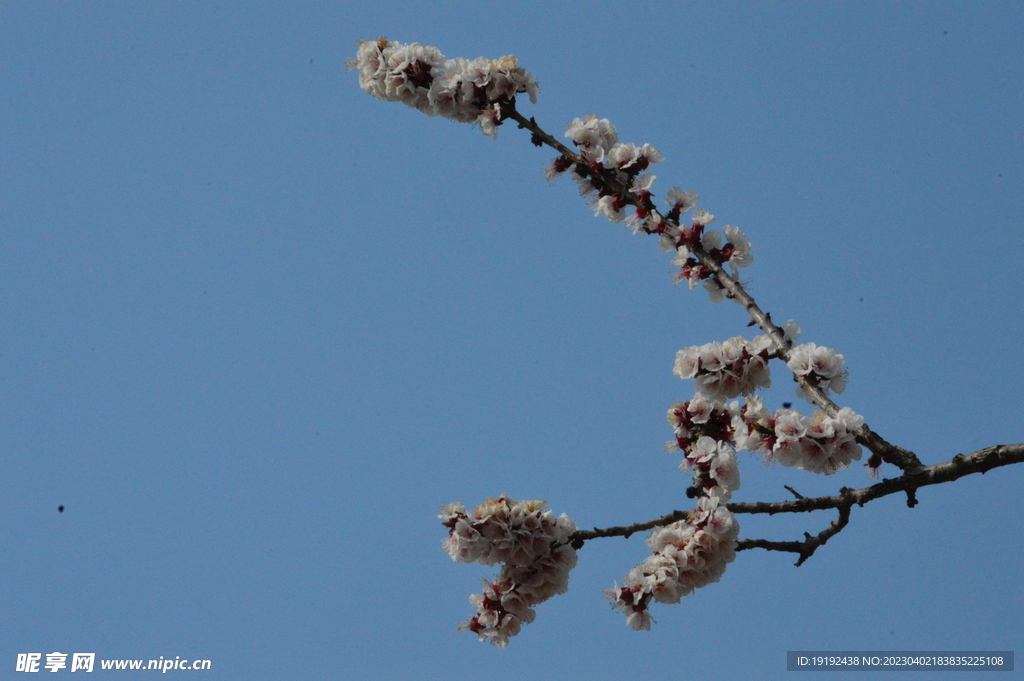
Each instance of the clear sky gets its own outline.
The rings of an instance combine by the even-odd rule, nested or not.
[[[696,190],[719,223],[743,228],[755,250],[743,280],[775,320],[797,319],[804,336],[845,354],[850,384],[838,403],[856,409],[876,431],[932,464],[991,444],[1022,442],[1024,182],[1024,6],[1020,3],[5,3],[0,4],[0,678],[12,678],[18,652],[95,652],[98,658],[206,658],[209,679],[784,678],[786,650],[1013,650],[1024,654],[1022,465],[923,490],[914,510],[895,496],[854,509],[851,525],[798,569],[792,555],[745,550],[714,585],[673,606],[655,606],[652,632],[631,632],[601,593],[647,555],[642,536],[587,543],[566,593],[538,607],[538,618],[502,651],[454,629],[473,612],[466,600],[495,569],[450,562],[436,509],[455,500],[471,506],[506,491],[517,499],[542,498],[584,527],[626,524],[690,506],[676,456],[665,456],[666,406],[693,394],[671,371],[677,349],[751,333],[741,308],[671,284],[673,268],[654,242],[594,216],[567,177],[548,184],[541,171],[553,155],[507,124],[493,141],[474,129],[367,96],[344,66],[361,38],[433,44],[450,57],[516,55],[541,84],[539,103],[519,108],[558,136],[572,119],[590,113],[611,119],[622,140],[659,147],[657,201],[673,186]],[[742,452],[740,501],[786,500],[785,484],[809,496],[870,484],[861,465],[829,478],[765,465]],[[826,527],[833,512],[786,518],[739,517],[743,538],[794,539]],[[777,370],[770,406],[794,399],[791,383]]]

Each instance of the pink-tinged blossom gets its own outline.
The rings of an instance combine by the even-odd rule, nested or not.
[[[713,303],[721,303],[725,298],[725,289],[716,279],[708,278],[701,283],[709,295],[709,300]]]
[[[732,493],[740,488],[740,476],[735,451],[729,443],[718,441],[715,456],[710,460],[708,470],[710,480],[716,484],[705,488],[707,495],[717,499],[724,504],[731,498]]]
[[[584,119],[576,118],[567,127],[565,137],[570,138],[583,155],[599,163],[603,161],[608,152],[618,141],[616,129],[607,119],[598,119],[594,114],[588,114]]]
[[[676,241],[678,237],[679,229],[667,222],[663,230],[659,235],[659,251],[666,253],[677,251]]]
[[[692,470],[694,465],[706,465],[711,463],[715,459],[718,454],[718,442],[712,438],[707,436],[702,436],[689,448],[682,466],[685,471]]]
[[[722,243],[720,234],[714,230],[704,231],[701,237],[701,245],[705,251],[711,252],[720,249]]]
[[[782,409],[777,411],[774,416],[774,428],[776,435],[779,440],[790,441],[797,441],[805,436],[807,427],[806,418],[799,412],[795,410]]]
[[[560,155],[551,161],[545,168],[545,178],[550,181],[552,181],[572,167],[572,162],[564,156]]]
[[[436,48],[413,43],[406,45],[381,38],[376,41],[361,42],[356,59],[346,65],[359,71],[360,87],[373,96],[387,101],[399,101],[433,116],[440,116],[459,122],[478,124],[485,135],[496,136],[496,127],[501,124],[501,105],[513,101],[518,94],[526,93],[535,103],[538,86],[532,75],[520,67],[515,57],[507,56],[492,60],[481,57],[474,60],[460,58],[449,60]]]
[[[771,416],[760,397],[745,397],[745,403],[741,408],[738,402],[731,402],[729,407],[732,418],[731,423],[734,435],[734,443],[738,450],[763,451],[770,455],[770,447],[765,444],[766,437],[770,432],[770,420]]]
[[[677,187],[672,187],[668,192],[666,201],[674,214],[675,220],[684,213],[695,207],[699,199],[698,194],[691,190],[684,191]]]
[[[686,450],[705,435],[719,441],[731,441],[732,417],[726,405],[699,397],[695,397],[687,402],[673,404],[668,409],[667,416],[669,423],[673,428],[679,448]]]
[[[673,373],[685,380],[693,378],[701,368],[701,364],[703,357],[703,350],[704,346],[691,346],[677,352]]]
[[[791,351],[787,365],[795,375],[806,378],[815,383],[825,392],[833,391],[841,394],[845,388],[846,372],[843,368],[844,356],[829,348],[811,343],[795,346]],[[807,398],[805,391],[800,386],[796,393],[803,399]]]
[[[638,195],[638,197],[647,194],[646,198],[649,198],[651,188],[657,176],[649,173],[645,173],[633,179],[630,186],[630,192]]]
[[[596,197],[593,202],[595,216],[603,215],[613,222],[617,223],[622,222],[625,218],[625,209],[627,204],[617,195],[606,195]]]
[[[768,388],[771,384],[767,361],[769,356],[769,340],[764,335],[749,341],[737,336],[721,343],[715,342],[680,350],[677,355],[673,373],[684,379],[694,378],[696,382],[695,394],[714,400],[724,401],[738,396],[751,394],[759,388]]]
[[[581,173],[576,165],[573,165],[570,171],[571,176],[575,182],[576,181],[579,193],[583,197],[588,197],[597,191],[597,189],[594,185],[589,177]]]
[[[524,93],[528,95],[532,103],[536,105],[539,86],[532,76],[518,66],[518,60],[511,54],[489,62],[489,82],[487,88],[488,98],[494,101],[504,98],[511,99],[519,93]]]
[[[663,217],[658,213],[650,213],[645,210],[638,209],[634,215],[627,217],[626,222],[634,234],[645,233],[656,233],[663,237],[667,237],[670,243],[672,238],[669,224],[664,222]],[[642,193],[638,198],[639,202],[646,200]],[[673,249],[670,244],[669,250]]]
[[[777,462],[781,465],[827,475],[849,466],[852,461],[861,459],[861,446],[856,440],[857,434],[863,426],[863,418],[847,407],[842,408],[834,418],[819,410],[809,417],[794,410],[779,410],[769,417],[762,403],[755,398],[748,398],[746,406],[741,409],[736,402],[729,405],[733,416],[732,425],[737,448],[759,451],[764,455],[766,462]]]
[[[677,403],[670,406],[667,413],[669,424],[673,427],[676,439],[666,444],[666,450],[670,453],[681,450],[684,455],[679,467],[685,472],[693,472],[705,495],[726,501],[739,486],[739,474],[732,442],[732,414],[727,406],[721,403],[696,397],[685,403]]]
[[[653,531],[646,544],[653,554],[625,577],[623,586],[616,586],[606,592],[614,607],[627,615],[627,625],[636,630],[649,630],[653,621],[648,611],[652,601],[673,605],[696,589],[718,581],[729,563],[735,558],[735,541],[740,529],[732,513],[715,499],[702,497],[697,508],[689,512],[686,519]]]
[[[743,267],[747,267],[753,263],[753,257],[751,251],[752,247],[745,234],[736,227],[732,225],[727,225],[724,229],[725,237],[728,241],[726,246],[727,256],[726,260],[730,264],[734,278],[738,277],[738,268]]]
[[[711,400],[699,397],[696,397],[687,403],[687,410],[690,416],[691,422],[695,424],[706,424],[714,414],[717,404]]]
[[[386,55],[385,65],[386,71],[383,75],[383,95],[389,101],[400,101],[408,106],[430,112],[428,93],[435,78],[443,69],[445,57],[435,48],[414,43],[409,45],[393,43],[394,49]]]
[[[646,143],[641,147],[631,143],[613,145],[608,151],[606,164],[632,175],[646,170],[651,164],[660,162],[664,160],[657,149]]]
[[[692,214],[692,221],[695,225],[706,226],[714,221],[714,216],[703,208],[699,208]]]
[[[476,122],[479,126],[482,133],[493,138],[497,137],[497,128],[501,123],[501,105],[496,103],[492,106],[487,107],[482,110]]]
[[[506,646],[510,638],[518,633],[522,625],[531,622],[535,616],[534,606],[568,589],[568,574],[577,562],[576,550],[567,542],[577,526],[565,515],[555,518],[542,500],[516,502],[504,494],[467,512],[462,504],[456,503],[443,507],[438,515],[450,532],[442,546],[455,562],[479,562],[485,565],[504,564],[494,581],[485,581],[484,592],[470,597],[470,602],[477,607],[477,614],[459,628],[477,633],[480,640],[488,640],[501,647]]]
[[[792,465],[803,470],[829,475],[847,467],[852,461],[861,459],[861,447],[856,441],[856,431],[863,423],[863,419],[849,408],[845,406],[835,418],[829,417],[822,411],[816,411],[812,417],[808,419],[807,430],[799,455],[792,457]],[[855,426],[851,431],[850,426]]]

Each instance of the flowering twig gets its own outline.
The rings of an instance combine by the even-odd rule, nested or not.
[[[838,526],[834,524],[814,540],[806,539],[802,542],[774,542],[758,539],[745,539],[738,542],[737,551],[754,548],[773,550],[793,551],[801,554],[800,565],[815,549],[847,525],[850,508],[854,505],[862,506],[875,499],[901,492],[908,494],[908,508],[916,506],[916,490],[922,487],[954,481],[967,475],[986,472],[999,467],[1024,462],[1024,443],[991,446],[968,455],[959,454],[948,461],[919,468],[915,473],[908,473],[856,490],[842,487],[838,495],[811,498],[800,496],[796,499],[776,502],[729,502],[725,507],[733,513],[763,514],[800,513],[830,509],[840,509],[842,523]],[[685,517],[685,512],[675,511],[664,516],[648,521],[625,526],[579,530],[569,536],[568,541],[578,546],[590,539],[618,536],[628,537],[635,533],[671,524]]]
[[[718,581],[738,551],[755,548],[798,553],[798,566],[849,523],[852,507],[897,492],[906,493],[909,508],[915,506],[918,488],[1024,461],[1024,443],[991,447],[925,467],[914,453],[885,441],[849,407],[840,408],[828,394],[844,392],[847,374],[842,354],[814,343],[795,344],[801,329],[792,319],[779,327],[741,284],[737,269],[753,263],[750,240],[737,227],[727,224],[722,233],[706,229],[715,217],[697,205],[697,193],[673,187],[667,193],[668,212],[655,207],[651,189],[656,177],[645,170],[663,160],[656,147],[620,142],[614,125],[591,114],[566,126],[573,150],[516,110],[516,96],[526,93],[535,104],[539,86],[511,55],[497,59],[446,59],[437,48],[379,40],[360,43],[357,59],[348,65],[359,70],[360,87],[379,99],[402,102],[427,114],[475,125],[492,138],[509,119],[531,133],[531,143],[558,151],[544,174],[549,180],[569,171],[596,214],[631,226],[634,232],[657,235],[661,249],[675,254],[676,281],[704,287],[714,303],[727,298],[741,305],[764,334],[751,339],[738,337],[679,350],[673,373],[696,382],[694,398],[670,406],[666,415],[675,437],[665,448],[683,453],[680,468],[694,477],[686,496],[697,499],[696,507],[632,525],[580,531],[565,514],[556,519],[541,500],[517,502],[503,495],[468,511],[460,504],[448,504],[439,513],[449,533],[443,547],[456,562],[502,563],[497,579],[486,581],[483,593],[470,597],[478,613],[461,628],[503,647],[534,615],[534,606],[565,590],[579,550],[587,540],[653,530],[646,542],[652,554],[629,572],[623,584],[605,592],[634,629],[649,629],[653,621],[648,608],[653,602],[674,603],[697,588]],[[862,446],[873,452],[866,465],[876,474],[884,461],[899,468],[902,474],[861,489],[842,487],[836,496],[808,498],[787,487],[795,499],[777,502],[742,503],[729,501],[740,485],[737,450],[761,451],[767,461],[829,475],[860,459]],[[794,513],[837,508],[840,516],[816,536],[806,532],[802,541],[738,540],[737,513]],[[770,386],[769,361],[783,360],[797,385],[797,395],[820,409],[809,417],[784,405],[772,413],[754,392]],[[746,404],[727,401],[742,395]]]
[[[691,253],[699,259],[702,265],[708,268],[722,287],[727,291],[726,296],[742,305],[753,321],[773,342],[777,349],[775,355],[785,361],[790,360],[793,342],[786,338],[784,330],[772,322],[770,314],[764,312],[739,281],[728,273],[718,260],[712,257],[699,241],[689,245]],[[592,182],[603,185],[628,205],[640,205],[639,199],[629,191],[629,187],[607,173],[593,171],[581,155],[573,152],[537,124],[535,118],[527,119],[517,111],[513,102],[504,115],[516,121],[519,127],[530,131],[535,145],[546,144],[560,153],[567,163],[583,174],[589,174]],[[884,461],[898,467],[906,472],[912,472],[921,467],[921,462],[914,453],[891,444],[864,424],[858,433],[858,440]],[[836,417],[840,409],[818,384],[808,376],[794,375],[795,379],[805,391],[811,401],[831,417]],[[663,215],[652,204],[645,209],[658,223],[671,225],[679,231],[680,223]]]

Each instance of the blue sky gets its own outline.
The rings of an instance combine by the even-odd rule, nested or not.
[[[677,678],[782,678],[787,650],[1024,650],[1022,466],[922,490],[914,510],[894,496],[854,510],[851,525],[799,569],[790,555],[743,551],[719,583],[654,612],[654,631],[633,633],[600,593],[647,555],[642,537],[588,542],[566,593],[538,607],[538,618],[502,651],[454,629],[473,612],[466,599],[494,569],[452,563],[441,550],[437,507],[457,499],[471,506],[506,491],[518,499],[541,498],[585,528],[643,521],[689,504],[677,458],[664,455],[666,406],[693,393],[670,372],[677,349],[750,333],[741,310],[671,284],[672,267],[654,242],[593,216],[567,177],[549,185],[541,173],[551,155],[508,124],[497,137],[364,95],[344,65],[362,38],[433,44],[451,58],[515,54],[541,85],[539,103],[519,106],[553,134],[588,112],[611,119],[623,141],[654,144],[667,160],[655,168],[659,201],[672,185],[695,190],[721,224],[737,224],[753,242],[755,262],[743,275],[764,310],[802,323],[803,338],[845,354],[850,382],[841,399],[882,435],[932,464],[988,445],[1021,441],[1021,255],[1024,250],[1024,8],[1018,3],[218,3],[12,3],[0,4],[0,617],[0,677],[10,677],[18,652],[95,652],[98,658],[192,657],[212,660],[211,679]],[[860,465],[829,478],[766,466],[743,452],[738,501],[785,500],[787,484],[810,496],[870,483]],[[826,527],[832,513],[786,518],[739,517],[742,538],[795,539]],[[795,399],[779,370],[768,403]]]

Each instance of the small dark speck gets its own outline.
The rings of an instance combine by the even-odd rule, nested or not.
[[[944,30],[943,33],[943,35],[948,35],[948,30]]]
[[[787,409],[791,408],[792,404],[791,402],[783,402],[782,404],[783,408],[785,408]]]
[[[860,298],[859,299],[860,302],[864,302],[864,298],[862,297]]]
[[[1002,173],[998,173],[998,177],[1001,177],[999,178],[1003,177],[1003,174]]]
[[[309,61],[310,64],[313,64],[314,63],[314,59],[312,58],[310,58]]]
[[[66,508],[62,505],[61,504],[58,508],[59,513],[63,513],[65,509]]]

